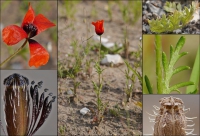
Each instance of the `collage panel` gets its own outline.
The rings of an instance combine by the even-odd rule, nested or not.
[[[58,80],[58,134],[61,135],[142,135],[142,64],[142,44],[141,40],[142,32],[141,18],[142,12],[142,0],[126,1],[121,0],[117,1],[86,1],[58,1]]]
[[[2,31],[1,38],[1,69],[48,69],[57,69],[57,1],[26,1],[12,0],[14,1],[1,0],[1,33]]]
[[[57,77],[57,70],[1,70],[1,129],[1,135],[57,135]]]
[[[183,95],[171,94],[169,95],[143,95],[143,135],[147,136],[148,135],[172,135],[170,134],[177,135],[200,135],[199,128],[199,124],[200,113],[199,104],[200,100],[199,99],[199,95]]]
[[[199,2],[196,0],[143,0],[143,15],[142,23],[143,27],[142,30],[143,34],[200,34],[200,30],[199,23],[200,25],[199,8]]]
[[[51,136],[60,135],[127,135],[149,135],[153,136],[172,135],[200,135],[199,127],[200,123],[200,29],[200,3],[196,0],[85,0],[42,0],[38,1],[0,0],[0,33],[1,37],[0,54],[0,94],[1,98],[0,111],[0,135],[47,135]]]
[[[143,77],[144,75],[143,82],[144,82],[143,87],[143,94],[199,94],[199,55],[199,35],[143,35]]]

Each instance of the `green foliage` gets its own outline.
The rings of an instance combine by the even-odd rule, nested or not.
[[[168,17],[164,14],[163,13],[162,17],[155,20],[148,20],[150,27],[150,29],[151,31],[156,33],[171,32],[174,30],[181,28],[183,28],[193,17],[193,15],[196,9],[196,3],[194,2],[191,3],[193,4],[188,7],[190,8],[186,7],[185,6],[183,10],[180,10],[180,6],[179,5],[175,11],[175,6],[172,2],[172,4],[169,4],[169,3],[165,5],[165,9],[166,9],[171,12],[174,11],[173,14],[169,15]]]
[[[101,99],[100,95],[102,90],[102,85],[103,87],[102,81],[103,79],[101,77],[102,73],[104,70],[103,68],[102,70],[99,64],[99,62],[96,62],[94,68],[95,66],[96,71],[98,75],[98,81],[99,79],[98,83],[94,83],[96,82],[92,81],[94,87],[94,91],[96,95],[97,99],[96,101],[97,109],[98,110],[97,113],[97,122],[98,124],[102,121],[103,117],[103,115],[108,104],[109,103],[106,103],[104,104]]]
[[[182,66],[175,68],[174,67],[175,63],[181,58],[187,54],[187,52],[184,52],[180,53],[180,51],[184,45],[185,43],[185,37],[181,36],[175,47],[171,46],[170,47],[170,57],[168,61],[166,54],[163,51],[162,53],[162,48],[160,35],[156,35],[156,39],[155,43],[156,49],[156,67],[157,85],[157,90],[158,94],[168,94],[172,92],[173,91],[178,91],[176,92],[181,93],[179,90],[179,88],[192,85],[195,83],[191,81],[182,82],[171,86],[170,85],[170,81],[173,75],[174,75],[181,72],[181,71],[190,69],[190,67],[188,66]],[[145,74],[145,78],[146,86],[147,88],[149,93],[152,94],[152,86],[147,76]]]
[[[67,1],[69,0],[65,1],[67,0],[63,1],[64,2],[64,6],[66,11],[66,15],[68,19],[70,18],[74,19],[74,16],[76,12],[76,8],[71,8],[76,6],[75,5],[80,1]]]
[[[65,125],[61,125],[60,127],[59,125],[59,131],[60,135],[66,135],[66,126]]]
[[[111,9],[112,5],[111,1],[108,1],[108,10],[107,11],[110,21],[112,21],[112,10]]]
[[[1,1],[1,9],[2,11],[6,9],[12,1]]]
[[[199,85],[200,71],[200,48],[198,48],[197,52],[196,57],[192,71],[191,78],[190,76],[190,81],[193,81],[194,83],[194,85],[188,86],[186,92],[186,93],[191,94],[195,94],[199,91],[198,88],[199,90]]]
[[[174,66],[177,61],[182,57],[187,54],[187,52],[183,52],[179,54],[180,50],[181,50],[185,43],[185,37],[182,36],[179,40],[176,45],[176,47],[172,47],[171,45],[170,49],[171,48],[170,52],[171,56],[169,61],[168,61],[164,52],[162,54],[162,61],[164,72],[164,80],[163,84],[164,84],[163,88],[163,92],[166,93],[170,93],[175,90],[178,90],[178,88],[186,86],[191,85],[194,83],[192,82],[185,82],[175,85],[171,87],[169,85],[171,77],[176,74],[184,70],[187,70],[191,68],[187,66],[182,66],[174,69]]]
[[[127,3],[126,3],[123,1],[117,1],[119,7],[122,14],[123,20],[127,23],[134,25],[134,23],[138,20],[142,13],[141,6],[142,8],[142,1],[127,1]]]
[[[120,107],[119,109],[118,105],[115,105],[112,109],[109,110],[111,115],[111,116],[118,117],[120,116]]]
[[[101,55],[102,53],[104,57],[105,54],[116,54],[123,50],[123,47],[118,47],[116,43],[115,46],[112,48],[106,48],[105,46],[101,46]]]
[[[141,85],[142,85],[142,76],[137,69],[138,69],[139,65],[134,66],[130,66],[132,65],[127,61],[125,61],[126,66],[127,68],[124,73],[126,78],[126,85],[125,89],[126,97],[126,102],[130,102],[129,101],[132,96],[133,90],[134,90],[134,86],[133,86],[136,80],[136,76],[139,80]]]
[[[172,12],[172,13],[176,11],[176,10],[181,11],[182,7],[181,9],[181,4],[180,3],[176,4],[175,2],[169,2],[167,0],[164,6],[164,9],[168,12]]]
[[[149,93],[149,94],[153,94],[153,91],[152,86],[148,77],[145,75],[145,81],[147,89]]]

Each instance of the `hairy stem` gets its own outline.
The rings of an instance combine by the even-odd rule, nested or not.
[[[162,82],[162,50],[161,37],[160,35],[156,35],[155,37],[155,41],[156,57],[156,68],[157,84],[157,88],[158,94],[162,94],[163,93]]]

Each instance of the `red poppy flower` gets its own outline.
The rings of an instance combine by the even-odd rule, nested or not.
[[[96,34],[100,36],[101,35],[104,33],[104,29],[103,24],[104,20],[100,20],[96,22],[92,22],[92,23],[95,27],[95,30]]]
[[[51,22],[45,17],[41,14],[38,14],[36,17],[34,11],[29,2],[29,8],[23,20],[21,27],[20,27],[16,25],[11,25],[6,27],[2,30],[2,34],[3,40],[8,46],[11,46],[17,43],[25,38],[28,40],[30,49],[30,55],[29,66],[33,66],[38,67],[47,63],[49,59],[49,54],[45,49],[44,47],[43,47],[38,43],[34,40],[30,39],[31,38],[45,30],[51,27],[55,26],[55,24]]]

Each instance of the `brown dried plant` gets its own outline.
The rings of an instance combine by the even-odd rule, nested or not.
[[[38,84],[34,86],[34,81],[31,82],[31,86],[29,91],[29,87],[28,89],[29,82],[28,78],[25,77],[16,73],[14,73],[6,78],[4,81],[4,85],[6,85],[5,90],[4,102],[5,120],[7,132],[7,135],[11,136],[12,135],[28,136],[32,136],[43,124],[49,115],[52,109],[52,104],[55,100],[56,96],[54,96],[53,97],[51,92],[48,96],[46,98],[44,93],[48,91],[48,89],[44,89],[44,92],[40,95],[40,99],[39,96],[39,90],[42,86],[42,81],[38,82]],[[49,96],[53,98],[49,101],[48,101]],[[2,126],[1,124],[1,127],[5,134],[5,132]]]
[[[185,116],[185,112],[189,110],[190,109],[184,109],[184,105],[183,101],[179,98],[178,98],[171,96],[169,97],[165,97],[160,99],[160,101],[159,101],[161,105],[160,108],[154,105],[155,110],[158,110],[159,112],[160,113],[156,113],[154,110],[154,115],[150,114],[148,114],[155,117],[155,119],[148,118],[150,119],[150,122],[155,122],[154,127],[154,131],[153,135],[156,136],[181,136],[192,135],[194,129],[187,129],[187,127],[191,127],[195,125],[187,125],[187,122],[192,121],[192,119],[194,119],[197,117],[190,118]]]

